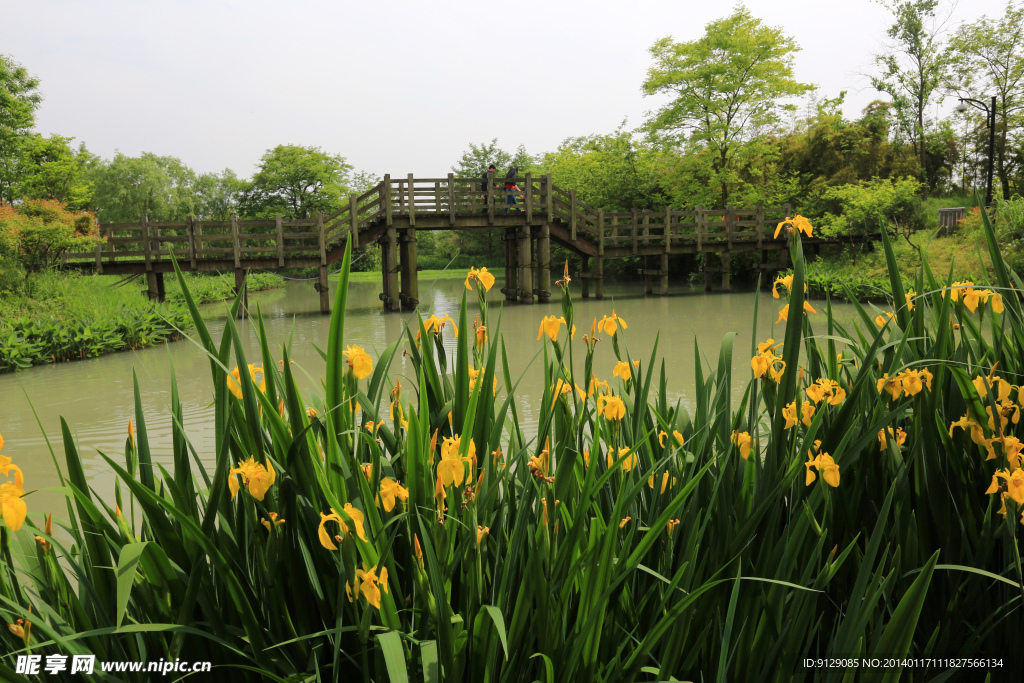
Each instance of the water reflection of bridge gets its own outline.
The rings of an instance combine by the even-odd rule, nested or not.
[[[583,296],[604,297],[604,262],[608,258],[644,257],[647,292],[653,291],[653,278],[660,279],[660,294],[668,294],[670,254],[699,254],[709,290],[713,273],[721,273],[723,291],[729,291],[729,258],[734,251],[758,251],[760,268],[786,267],[787,239],[772,240],[775,225],[789,214],[789,206],[741,208],[615,212],[594,208],[577,199],[575,191],[553,186],[550,175],[522,177],[515,192],[505,192],[502,178],[494,178],[483,190],[483,178],[415,178],[410,174],[401,180],[389,176],[365,193],[351,196],[345,208],[304,220],[245,220],[209,221],[192,218],[177,222],[141,220],[137,223],[102,224],[101,235],[106,241],[91,253],[68,254],[68,265],[110,274],[146,274],[150,297],[163,299],[163,274],[173,271],[172,254],[184,271],[235,271],[237,288],[244,288],[246,270],[286,267],[317,267],[321,310],[329,312],[328,267],[341,259],[349,235],[357,248],[378,242],[383,257],[381,298],[387,311],[414,308],[418,300],[416,231],[421,230],[500,230],[505,252],[506,300],[527,303],[550,300],[552,267],[550,253],[552,240],[582,257]],[[712,268],[707,257],[719,253],[721,265]],[[811,239],[804,244],[823,244],[831,240]],[[768,263],[772,251],[778,252],[774,263]]]

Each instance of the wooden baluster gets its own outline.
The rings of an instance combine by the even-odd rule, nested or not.
[[[532,223],[533,203],[533,186],[532,175],[528,172],[525,177],[526,178],[525,203],[525,209],[526,221],[529,225]]]
[[[383,196],[386,226],[391,226],[393,222],[393,201],[391,179],[390,174],[385,174],[383,182]]]
[[[349,202],[350,224],[349,228],[350,232],[350,237],[353,250],[359,246],[358,235],[358,195],[352,192],[349,196]]]
[[[545,174],[545,186],[547,217],[548,224],[551,224],[554,220],[554,213],[553,200],[554,188],[552,180],[552,173]]]
[[[115,234],[112,225],[108,222],[106,229],[107,235],[107,239],[108,263],[115,263],[116,259],[116,249],[113,241]]]
[[[203,246],[203,235],[202,220],[198,221],[194,221],[193,225],[194,239],[196,247],[196,254],[197,262],[202,260],[204,251]]]
[[[576,242],[577,236],[576,211],[576,190],[572,189],[569,193],[570,197],[569,198],[570,223],[571,239]]]
[[[196,271],[197,267],[194,222],[194,216],[188,215],[186,227],[189,245],[190,261],[192,271]]]
[[[231,225],[233,244],[234,265],[236,269],[241,269],[241,248],[237,216],[234,214],[231,215]]]
[[[284,267],[285,263],[285,249],[283,231],[283,222],[281,214],[275,214],[275,224],[277,244],[278,260],[278,267]]]
[[[454,175],[449,172],[447,180],[448,207],[449,219],[449,225],[454,226],[456,213],[454,189]]]
[[[493,226],[494,220],[494,211],[493,174],[489,172],[487,174],[487,202],[488,224]]]
[[[632,209],[631,226],[631,230],[632,252],[634,255],[638,253],[638,218],[636,209]]]
[[[415,196],[413,174],[409,173],[407,177],[407,193],[409,225],[411,226],[415,226]]]

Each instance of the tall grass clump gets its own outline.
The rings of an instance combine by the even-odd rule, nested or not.
[[[881,680],[1003,679],[1022,670],[1020,522],[1024,499],[1019,417],[1023,332],[1018,277],[1005,268],[989,225],[988,245],[998,276],[993,283],[942,282],[925,264],[910,292],[903,287],[885,233],[894,307],[877,315],[859,306],[860,321],[848,329],[834,321],[829,303],[806,303],[800,232],[788,236],[795,272],[776,284],[785,328],[778,340],[752,326],[751,377],[733,377],[734,336],[724,337],[716,361],[679,339],[658,339],[649,358],[630,355],[628,322],[611,310],[599,321],[575,320],[567,275],[562,281],[561,315],[539,320],[535,369],[544,380],[535,423],[522,424],[515,399],[520,369],[509,367],[500,331],[501,317],[486,301],[493,276],[472,269],[458,319],[413,316],[404,335],[372,357],[345,333],[348,253],[330,323],[322,397],[300,393],[288,345],[272,350],[258,317],[259,357],[247,357],[232,315],[220,340],[212,337],[179,274],[200,345],[209,359],[216,440],[214,453],[195,452],[172,380],[173,468],[154,466],[140,396],[123,458],[99,454],[120,479],[113,496],[91,489],[71,427],[62,425],[68,508],[56,534],[24,493],[41,482],[4,483],[0,615],[13,627],[4,637],[0,674],[15,680],[15,654],[93,654],[104,660],[209,660],[225,679],[293,681],[736,681],[851,680],[858,672],[834,663],[895,657],[897,664],[871,673]],[[668,366],[684,362],[696,367],[691,412],[667,400]],[[398,353],[409,354],[415,373],[393,382],[388,368]],[[611,368],[594,361],[596,344],[611,344],[618,360]],[[832,668],[806,666],[807,658],[831,658]],[[441,338],[454,334],[457,351],[447,354]],[[7,443],[5,455],[17,462],[17,443]],[[969,671],[948,658],[971,658]]]

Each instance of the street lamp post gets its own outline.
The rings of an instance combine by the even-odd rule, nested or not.
[[[960,113],[966,112],[969,103],[976,109],[985,111],[986,115],[986,123],[989,129],[989,144],[987,184],[986,207],[990,206],[992,202],[992,192],[994,157],[994,146],[996,115],[996,96],[991,97],[991,107],[987,106],[981,101],[969,98],[959,98],[960,103],[954,110]]]

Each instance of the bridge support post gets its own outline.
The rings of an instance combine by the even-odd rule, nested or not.
[[[417,247],[416,230],[413,226],[404,231],[400,243],[401,279],[401,292],[399,296],[402,309],[414,310],[418,303]]]
[[[243,269],[235,269],[235,283],[234,292],[237,297],[238,292],[242,292],[242,300],[238,312],[238,318],[241,319],[248,317],[248,296],[246,278],[246,271]]]
[[[537,239],[537,249],[539,256],[539,265],[538,300],[541,304],[550,302],[551,296],[550,240],[550,229],[549,225],[545,224],[540,227],[540,233]]]
[[[323,314],[330,314],[330,302],[328,276],[328,269],[326,265],[320,265],[318,268],[318,278],[317,289],[319,293],[319,298],[320,312]]]
[[[506,228],[504,235],[505,259],[505,283],[504,292],[506,301],[513,302],[517,301],[518,289],[518,259],[517,232],[515,228]]]
[[[151,300],[158,300],[159,296],[159,285],[157,277],[159,274],[153,271],[146,272],[147,280],[147,297]]]
[[[383,290],[381,297],[386,311],[398,311],[401,307],[399,296],[397,230],[392,226],[388,226],[385,235],[385,239],[381,246],[382,250]]]
[[[709,268],[710,256],[710,252],[705,251],[702,255],[702,265],[704,272],[704,290],[708,292],[712,291],[712,274]]]
[[[651,263],[651,256],[644,256],[644,276],[645,294],[650,296],[653,292],[653,287],[652,278],[650,272],[652,270]]]
[[[525,226],[522,231],[517,234],[518,252],[518,283],[519,299],[521,303],[533,303],[533,263],[531,262],[532,240],[530,226]]]
[[[660,295],[664,296],[668,295],[669,280],[668,273],[668,253],[663,253],[661,256]]]
[[[604,257],[600,255],[595,258],[596,270],[596,298],[599,300],[604,300],[603,265]]]
[[[582,298],[586,299],[589,298],[589,287],[590,277],[586,277],[592,275],[589,266],[590,257],[586,256],[581,256],[581,274]]]
[[[722,292],[730,292],[730,265],[731,255],[729,251],[725,251],[721,253],[722,267]]]

